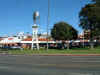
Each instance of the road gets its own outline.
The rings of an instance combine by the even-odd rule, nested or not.
[[[100,56],[27,56],[19,55],[21,56],[11,55],[0,55],[0,75],[100,75]]]

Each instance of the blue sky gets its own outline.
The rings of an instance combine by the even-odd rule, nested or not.
[[[48,11],[48,0],[0,0],[0,36],[9,35],[14,35],[18,33],[19,32],[26,32],[24,33],[28,32],[32,33],[32,27],[31,27],[33,23],[33,21],[32,16],[34,11],[39,11],[40,13],[40,27],[39,31],[42,32],[46,32],[47,19]],[[78,15],[81,9],[81,8],[85,6],[85,4],[89,3],[89,0],[50,0],[50,24],[49,29],[51,29],[54,24],[60,21],[64,21],[68,23],[77,29],[81,34],[82,30],[83,29],[79,28],[78,23],[79,25],[79,19]]]

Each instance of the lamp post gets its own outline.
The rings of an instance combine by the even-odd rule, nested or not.
[[[49,29],[50,17],[50,0],[48,0],[48,13],[47,26],[47,51],[48,49],[48,44],[49,40],[48,39],[49,33]]]
[[[83,30],[83,49],[85,45],[85,43],[84,45],[85,39],[85,30]]]
[[[36,11],[35,13],[34,11],[33,17],[34,25],[32,27],[33,32],[32,37],[32,47],[31,48],[33,49],[36,43],[36,47],[38,51],[39,50],[39,46],[38,35],[38,29],[37,20],[38,20],[40,16],[38,11]]]

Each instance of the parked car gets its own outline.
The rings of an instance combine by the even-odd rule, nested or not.
[[[7,50],[12,48],[9,46],[4,46],[0,48],[3,50]]]
[[[49,45],[49,47],[47,48],[52,49],[66,49],[67,47],[67,45],[66,44],[58,43],[57,44],[53,44]]]
[[[19,46],[12,46],[11,49],[23,49]]]

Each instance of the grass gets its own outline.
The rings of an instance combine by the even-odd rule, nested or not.
[[[29,49],[25,50],[5,50],[7,51],[1,50],[0,53],[16,54],[26,54],[30,55],[35,54],[100,54],[100,47],[97,47],[92,50],[88,48],[74,48],[69,50],[65,49],[64,50],[56,49],[49,49],[48,51],[44,49],[38,50],[40,51],[36,50],[27,50]]]

